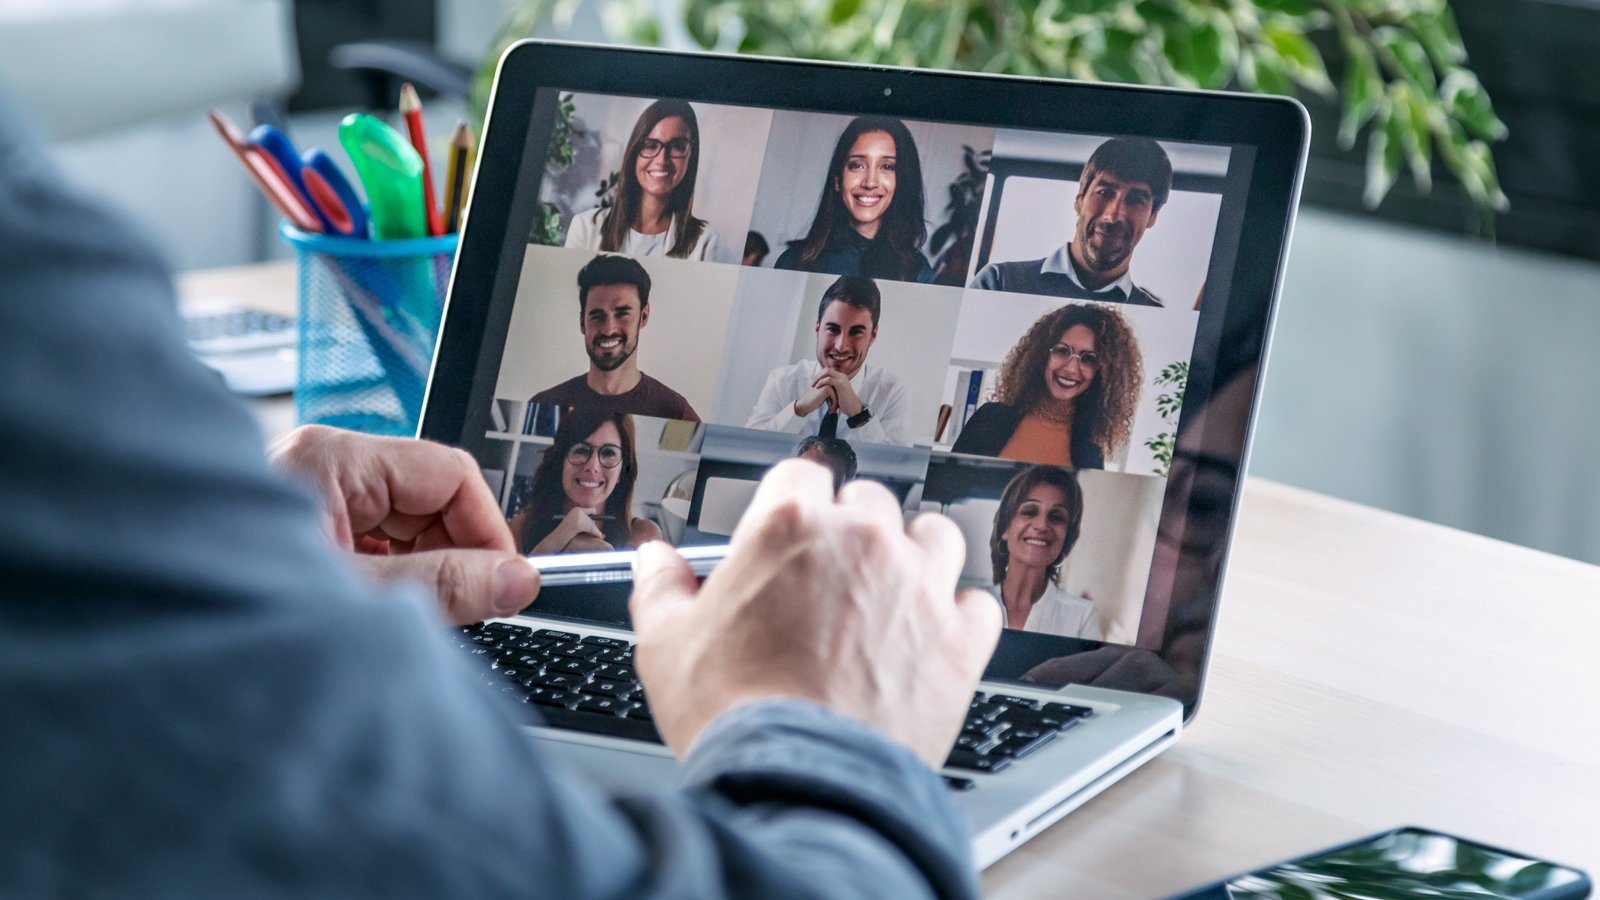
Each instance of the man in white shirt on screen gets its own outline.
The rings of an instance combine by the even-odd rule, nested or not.
[[[868,352],[877,338],[882,298],[872,278],[844,275],[826,289],[818,308],[816,357],[771,372],[745,428],[842,438],[849,441],[910,446],[910,390],[889,372],[866,364]]]

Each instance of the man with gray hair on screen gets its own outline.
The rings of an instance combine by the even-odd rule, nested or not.
[[[1153,227],[1171,192],[1173,173],[1169,157],[1156,141],[1146,138],[1114,138],[1098,146],[1083,167],[1074,204],[1077,222],[1073,238],[1045,259],[988,263],[971,283],[972,288],[1159,307],[1164,305],[1157,296],[1133,283],[1129,273],[1132,255],[1147,229]]]

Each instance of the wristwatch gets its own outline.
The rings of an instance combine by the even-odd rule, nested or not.
[[[872,413],[864,404],[861,411],[857,414],[846,419],[847,425],[852,429],[858,429],[865,425],[872,419]]]

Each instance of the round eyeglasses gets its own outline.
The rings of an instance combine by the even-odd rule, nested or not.
[[[573,445],[566,454],[566,461],[575,466],[582,466],[588,463],[592,456],[598,452],[599,464],[605,468],[615,468],[621,464],[623,457],[622,448],[616,444],[603,444],[597,448],[586,442],[580,442]]]
[[[1098,357],[1095,351],[1091,350],[1076,351],[1067,345],[1059,344],[1051,348],[1050,353],[1053,359],[1063,364],[1075,358],[1081,366],[1087,368],[1095,368],[1098,364]]]
[[[670,158],[680,160],[687,158],[691,150],[691,142],[686,138],[676,138],[664,143],[652,138],[648,138],[641,143],[638,154],[641,158],[652,159],[658,157],[665,148]]]

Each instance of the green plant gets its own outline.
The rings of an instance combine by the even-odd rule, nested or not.
[[[555,126],[553,130],[547,156],[546,169],[547,174],[556,174],[573,163],[576,153],[573,139],[575,134],[573,118],[575,110],[572,94],[563,94],[559,99]],[[528,243],[551,246],[558,245],[561,220],[560,210],[554,205],[540,201],[529,230]]]
[[[1178,361],[1170,364],[1161,370],[1152,383],[1154,388],[1171,387],[1172,391],[1158,394],[1156,400],[1157,411],[1165,426],[1165,430],[1144,442],[1144,446],[1153,453],[1157,464],[1156,474],[1164,477],[1168,474],[1175,446],[1176,434],[1176,418],[1182,407],[1189,369],[1189,361]]]
[[[1303,89],[1343,104],[1338,141],[1348,149],[1366,132],[1367,169],[1365,203],[1376,208],[1405,168],[1421,191],[1430,190],[1434,153],[1477,205],[1485,232],[1492,230],[1493,213],[1509,208],[1498,182],[1489,144],[1507,135],[1489,97],[1470,68],[1447,0],[685,0],[683,25],[693,40],[707,50],[1094,80],[1291,94]],[[614,40],[657,46],[664,31],[651,0],[590,0],[605,3],[602,18]],[[580,0],[525,0],[479,77],[485,101],[494,61],[508,44],[544,21],[569,19]],[[1336,87],[1312,36],[1319,32],[1336,39],[1344,57],[1342,84]]]

